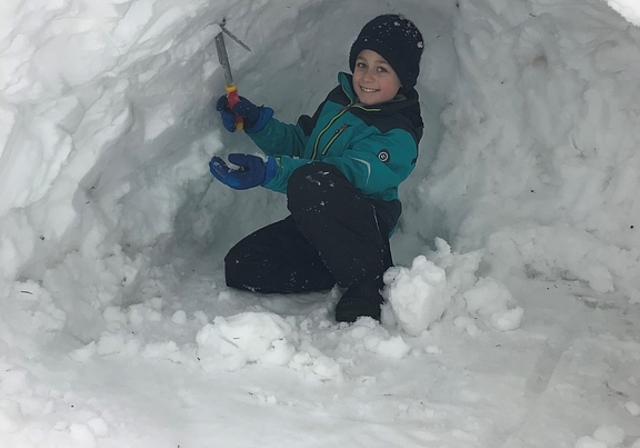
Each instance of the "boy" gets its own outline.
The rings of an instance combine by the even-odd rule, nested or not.
[[[213,157],[210,163],[211,174],[235,190],[260,186],[286,194],[290,216],[257,231],[237,243],[225,257],[225,277],[229,287],[265,293],[294,293],[332,289],[335,284],[346,289],[336,306],[335,317],[338,322],[352,322],[364,315],[380,321],[382,275],[392,265],[389,238],[401,214],[398,187],[414,169],[423,128],[416,85],[423,46],[422,35],[412,22],[399,15],[388,14],[376,17],[364,26],[350,49],[349,61],[352,74],[339,73],[339,85],[331,91],[312,117],[302,115],[295,126],[275,120],[272,108],[258,107],[243,97],[230,111],[226,95],[220,98],[216,106],[228,131],[235,132],[236,116],[242,116],[247,134],[268,157],[264,158],[245,154],[229,154],[229,161],[240,168],[230,168],[220,157]]]

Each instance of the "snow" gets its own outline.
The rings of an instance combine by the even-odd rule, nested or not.
[[[632,416],[640,416],[640,406],[638,403],[631,401],[628,402],[624,404],[625,407],[629,412]]]
[[[607,2],[611,7],[617,11],[623,16],[630,22],[636,25],[640,25],[640,12],[636,3],[632,0],[607,0]]]
[[[197,1],[160,0],[4,0],[0,7],[0,272],[0,448],[239,446],[495,447],[640,448],[640,340],[636,329],[640,318],[640,175],[639,134],[640,8],[635,0],[475,1],[426,0],[329,2],[321,0]],[[260,189],[237,193],[212,180],[206,164],[213,155],[257,150],[244,135],[225,133],[210,102],[223,92],[224,76],[212,43],[222,21],[252,49],[248,52],[230,40],[226,43],[240,93],[271,108],[286,122],[313,111],[347,65],[348,48],[366,20],[385,12],[401,12],[416,22],[426,40],[418,87],[426,126],[417,168],[401,189],[404,215],[392,241],[396,266],[387,272],[382,325],[366,318],[351,325],[337,324],[331,316],[340,290],[296,296],[254,294],[227,289],[221,258],[238,238],[287,214],[283,196]]]
[[[414,260],[410,269],[402,267],[395,267],[389,270],[385,275],[389,284],[388,291],[388,299],[401,328],[409,334],[418,335],[429,328],[429,326],[441,318],[451,301],[451,296],[447,289],[446,275],[444,270],[421,255]]]
[[[594,433],[594,438],[605,443],[608,446],[619,446],[624,440],[625,433],[623,429],[615,425],[604,425],[596,429]]]

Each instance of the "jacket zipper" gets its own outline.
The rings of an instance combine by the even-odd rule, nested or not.
[[[325,146],[321,153],[323,156],[327,154],[328,151],[331,146],[340,135],[349,127],[347,124],[343,124],[341,127],[334,132],[334,135]]]
[[[328,123],[319,133],[314,143],[313,152],[312,150],[311,160],[315,160],[318,155],[318,147],[321,139],[324,134],[333,124],[338,119],[342,116],[352,107],[356,107],[369,112],[378,112],[382,109],[376,108],[366,108],[362,106],[358,105],[354,103],[350,103],[349,105],[343,107]],[[346,128],[349,126],[345,124],[337,130],[335,135],[331,139],[323,149],[321,154],[325,155],[329,148],[333,143]]]
[[[311,159],[312,160],[316,159],[318,153],[318,149],[319,143],[321,138],[324,134],[338,118],[345,114],[348,109],[351,105],[349,105],[342,108],[339,113],[332,118],[325,127],[321,130],[316,139],[313,149]]]

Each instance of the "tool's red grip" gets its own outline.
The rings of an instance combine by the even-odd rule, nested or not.
[[[225,89],[227,93],[229,107],[232,111],[235,106],[240,101],[239,96],[237,89],[237,87],[234,83],[232,86],[225,85]],[[237,114],[235,118],[236,122],[236,130],[243,130],[243,118]]]

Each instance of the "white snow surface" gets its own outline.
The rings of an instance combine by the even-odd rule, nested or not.
[[[640,105],[640,7],[636,0],[408,0],[402,1],[270,0],[2,0],[0,10],[0,447],[139,448],[331,446],[354,447],[640,448]],[[348,49],[362,25],[377,13],[403,13],[417,23],[426,41],[418,84],[425,127],[417,168],[401,189],[404,214],[392,241],[396,266],[387,272],[382,324],[364,318],[352,325],[336,324],[331,315],[340,290],[295,296],[250,294],[225,288],[221,261],[232,244],[250,232],[286,215],[284,196],[260,189],[238,193],[212,181],[206,164],[212,155],[257,150],[244,135],[225,133],[211,102],[223,92],[224,79],[213,41],[224,18],[228,29],[252,48],[249,53],[227,38],[230,60],[241,95],[274,108],[279,119],[292,122],[302,113],[310,114],[336,82],[337,71],[348,70]]]
[[[607,2],[611,7],[617,11],[623,16],[630,22],[637,26],[640,26],[640,8],[638,4],[635,0],[607,0]]]

